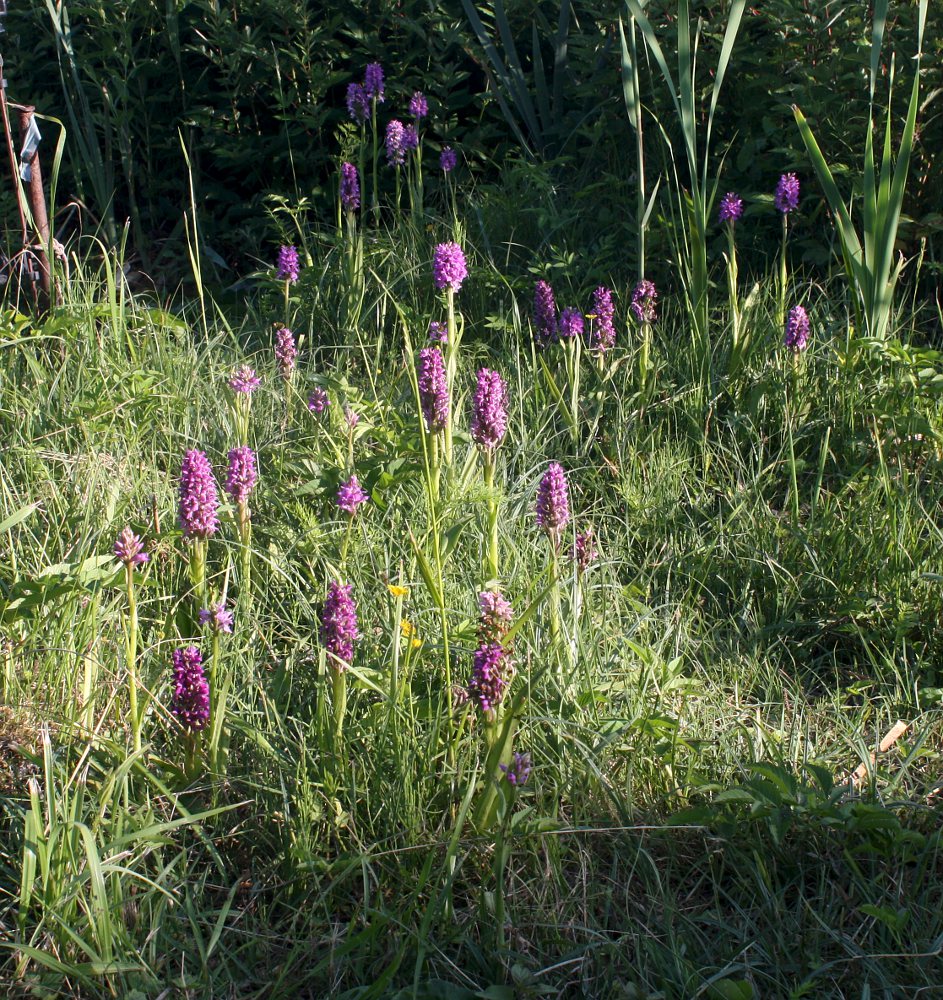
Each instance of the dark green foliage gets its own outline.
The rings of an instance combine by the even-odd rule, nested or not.
[[[496,56],[509,66],[509,52],[516,52],[522,80],[515,99],[471,29],[462,3],[388,2],[316,4],[307,0],[250,0],[244,3],[69,0],[60,9],[68,17],[80,94],[45,3],[10,3],[9,31],[2,41],[11,95],[65,121],[70,127],[67,170],[59,194],[82,198],[84,232],[101,220],[110,239],[130,218],[133,245],[146,265],[175,280],[185,271],[182,215],[190,200],[180,139],[190,154],[206,252],[224,281],[269,258],[276,235],[262,210],[271,195],[329,216],[346,88],[374,58],[386,67],[389,93],[382,120],[402,109],[414,88],[429,94],[434,125],[431,138],[457,144],[489,183],[503,184],[497,172],[512,149],[552,157],[554,192],[562,213],[580,219],[567,227],[569,249],[597,257],[604,271],[625,258],[623,239],[608,247],[599,230],[616,229],[633,213],[632,138],[621,101],[616,21],[626,14],[619,3],[572,2],[569,20],[561,23],[559,5],[508,2],[500,19],[491,4],[476,5]],[[830,260],[831,232],[789,108],[795,102],[813,125],[838,174],[857,175],[867,98],[868,11],[853,5],[773,1],[747,11],[730,68],[731,85],[717,116],[718,156],[727,153],[721,186],[745,194],[754,262],[776,251],[779,220],[763,207],[781,170],[796,169],[804,181],[803,211],[795,227],[794,248],[809,262],[822,267]],[[940,182],[943,119],[936,110],[943,73],[941,23],[933,7],[928,24],[923,90],[928,99],[921,115],[901,249],[911,255],[925,236],[935,260],[940,220],[935,194]],[[893,3],[887,36],[898,74],[906,77],[915,39],[915,8],[910,3]],[[643,63],[640,87],[649,118],[649,156],[656,163],[661,146],[656,118],[675,141],[665,96]],[[713,65],[724,5],[713,2],[694,5],[703,20],[700,66]],[[673,4],[655,0],[647,7],[654,26],[671,34]],[[66,232],[77,215],[71,211],[61,217]],[[652,254],[657,269],[659,233],[654,232]]]

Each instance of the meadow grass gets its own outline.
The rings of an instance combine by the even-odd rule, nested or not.
[[[725,312],[714,311],[710,390],[705,398],[685,311],[668,300],[652,330],[651,365],[640,375],[641,331],[626,320],[630,288],[617,285],[618,341],[601,364],[584,351],[575,407],[562,347],[534,348],[526,252],[438,222],[430,234],[403,221],[366,232],[356,304],[341,239],[312,228],[300,280],[287,290],[264,273],[221,309],[208,294],[172,309],[123,285],[119,259],[76,255],[61,307],[29,323],[8,310],[0,336],[2,713],[0,717],[0,981],[8,996],[507,997],[520,996],[711,997],[933,995],[943,944],[940,910],[940,546],[939,357],[920,348],[919,315],[899,314],[894,340],[864,340],[850,330],[844,288],[793,285],[812,315],[812,345],[797,359],[781,347],[775,280],[761,281],[740,309],[749,349],[728,378]],[[230,504],[208,546],[207,587],[235,611],[234,633],[219,635],[219,673],[227,688],[215,769],[199,744],[193,770],[172,711],[171,651],[191,641],[212,648],[199,629],[175,503],[183,452],[204,449],[223,483],[227,451],[241,442],[227,379],[244,362],[264,379],[251,401],[249,436],[261,473],[251,500],[251,578]],[[470,680],[491,503],[497,503],[501,586],[521,622],[513,637],[517,674],[505,701],[505,735],[534,762],[527,784],[493,783],[483,713],[450,705],[444,665],[457,685]],[[446,319],[430,275],[434,238],[462,237],[471,273],[455,300],[464,328],[453,387],[454,459],[431,494],[413,367],[430,319]],[[318,621],[330,578],[351,582],[361,630],[347,684],[342,736]],[[509,426],[489,489],[468,426],[475,370],[498,369],[509,384]],[[136,571],[142,748],[135,752],[128,706],[124,570],[110,553],[125,524],[145,538],[151,561]],[[550,460],[566,468],[571,514],[552,583],[549,544],[535,522],[536,487]],[[291,383],[279,379],[273,353],[274,321],[294,329],[301,355]],[[349,524],[334,500],[351,458],[370,499]],[[600,558],[579,577],[565,550],[592,523]],[[870,753],[899,717],[910,724],[904,738],[870,764]],[[316,419],[304,402],[316,385],[331,397],[327,413]],[[868,776],[853,787],[845,779],[864,760]],[[361,418],[349,433],[344,404]]]

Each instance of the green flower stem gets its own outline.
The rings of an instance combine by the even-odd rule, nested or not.
[[[400,626],[403,615],[404,595],[397,595],[394,602],[392,629],[393,643],[393,652],[390,679],[390,691],[389,695],[390,705],[390,712],[394,711],[398,701],[399,681],[399,670],[401,649]],[[402,571],[400,571],[398,579],[401,585],[402,577]]]
[[[563,675],[563,665],[561,656],[562,648],[561,604],[559,580],[559,559],[560,539],[554,535],[551,539],[551,553],[550,572],[551,576],[550,605],[550,632],[551,644],[558,667],[558,674],[562,691],[565,687],[565,679]]]
[[[441,469],[441,456],[440,437],[438,433],[427,434],[429,445],[428,449],[429,461],[429,491],[432,502],[438,504],[440,493]]]
[[[505,810],[495,841],[494,869],[495,877],[494,926],[495,949],[499,954],[506,949],[505,925],[506,919],[506,869],[510,854],[509,834],[514,802],[516,798],[516,789],[508,783],[510,791]]]
[[[639,353],[640,415],[644,410],[650,399],[652,387],[651,366],[651,324],[643,323],[641,327],[641,341]]]
[[[352,528],[355,515],[349,514],[346,528],[340,554],[340,569],[343,575],[345,571],[348,550],[352,532]]]
[[[794,526],[798,528],[800,515],[799,496],[793,429],[793,417],[787,396],[785,412],[789,451],[790,486],[791,500],[791,506]],[[799,358],[797,352],[793,352],[791,360],[791,381],[793,390],[797,388]]]
[[[242,502],[237,505],[238,526],[240,545],[241,567],[241,582],[240,593],[244,598],[244,605],[251,603],[251,574],[252,570],[251,527],[250,511],[246,502]]]
[[[777,329],[782,332],[785,323],[788,275],[787,249],[788,235],[788,216],[784,213],[782,217],[782,244],[780,260],[777,314]]]
[[[483,832],[493,828],[497,817],[499,803],[501,782],[504,773],[501,768],[502,763],[507,766],[511,760],[516,720],[514,714],[503,712],[503,706],[499,706],[494,715],[485,725],[486,756],[484,768],[484,776],[485,786],[476,807],[473,817],[473,823],[477,830]]]
[[[730,360],[727,373],[732,376],[736,374],[739,369],[741,361],[740,316],[738,297],[738,272],[736,248],[734,229],[734,223],[728,221],[727,226],[728,252],[728,266],[727,270],[731,336]]]
[[[339,758],[343,747],[344,722],[345,718],[347,701],[347,683],[346,670],[332,663],[329,668],[332,674],[333,704],[333,731],[334,745]]]
[[[188,780],[192,782],[196,779],[199,773],[198,750],[199,733],[187,731],[184,736],[185,748],[185,774]]]
[[[498,501],[494,494],[495,457],[493,449],[486,449],[483,454],[484,464],[484,479],[488,494],[488,547],[485,560],[484,571],[485,582],[498,581],[499,575]]]
[[[196,605],[196,612],[206,606],[206,569],[208,541],[204,538],[195,538],[190,541],[189,568],[191,582]],[[196,613],[193,618],[196,620]]]
[[[569,391],[569,420],[571,439],[577,445],[579,441],[580,419],[580,381],[581,337],[573,337],[568,339],[564,345],[565,361]]]
[[[455,375],[456,373],[459,341],[454,302],[454,290],[450,286],[446,289],[447,311],[447,331],[448,341],[446,349],[446,376],[449,399],[449,403],[444,434],[444,459],[445,465],[451,467],[453,455],[452,430]]]
[[[211,725],[210,754],[210,768],[214,774],[218,773],[219,742],[225,715],[225,701],[219,687],[220,638],[218,629],[213,628],[212,635],[209,674],[210,712]]]
[[[233,409],[236,437],[240,446],[248,446],[251,400],[249,393],[234,393]]]
[[[374,224],[378,224],[379,218],[378,175],[378,143],[377,120],[377,100],[375,96],[372,99],[372,110],[371,119],[373,144],[372,155],[372,211],[374,219]]]
[[[417,230],[421,230],[422,220],[424,216],[424,189],[422,167],[422,143],[421,140],[415,154],[415,165],[416,169],[415,178],[416,203],[413,210],[414,214],[415,223]]]
[[[134,751],[141,752],[141,722],[138,705],[137,694],[138,679],[137,673],[138,612],[133,578],[134,572],[133,563],[126,563],[125,568],[128,605],[126,660],[129,677],[129,709]]]

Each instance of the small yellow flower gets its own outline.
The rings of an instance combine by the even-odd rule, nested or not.
[[[404,597],[408,595],[408,587],[390,584],[387,584],[388,589],[392,596],[397,597]]]
[[[402,619],[400,626],[401,634],[403,638],[410,638],[412,649],[417,649],[422,645],[422,641],[416,633],[414,625],[406,619]]]

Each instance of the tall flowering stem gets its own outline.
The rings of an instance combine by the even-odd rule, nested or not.
[[[345,249],[346,255],[348,286],[347,290],[346,319],[349,326],[354,327],[358,326],[362,305],[364,288],[363,265],[363,238],[357,223],[357,213],[361,205],[361,197],[360,172],[355,164],[345,161],[341,166],[338,208],[338,228],[341,229],[341,215],[345,216],[346,224]]]
[[[189,561],[190,576],[199,607],[205,603],[206,583],[206,562],[208,539],[218,531],[219,522],[217,513],[219,504],[217,487],[208,458],[201,450],[193,449],[186,453],[182,462],[179,484],[178,516],[184,539],[190,544]]]
[[[571,439],[574,445],[578,444],[580,436],[580,384],[582,343],[584,328],[584,317],[578,308],[568,307],[561,311],[558,324],[558,337],[564,351],[565,365],[569,395],[569,406],[566,418],[570,429]]]
[[[422,146],[420,130],[424,119],[429,115],[428,102],[424,94],[416,90],[409,101],[409,113],[414,122],[407,127],[407,148],[412,154],[409,164],[410,178],[410,202],[414,225],[420,230],[424,212],[424,189],[422,167]]]
[[[740,317],[738,295],[738,272],[735,233],[735,227],[743,212],[743,200],[735,192],[728,192],[721,200],[718,212],[718,222],[725,227],[728,245],[727,260],[728,295],[731,330],[731,345],[728,373],[733,376],[739,369],[741,361]]]
[[[484,478],[488,493],[488,530],[489,544],[485,562],[485,580],[497,582],[499,571],[498,501],[494,491],[495,451],[505,436],[507,429],[507,384],[498,372],[484,368],[479,370],[473,404],[473,415],[471,425],[472,437],[482,453],[484,465]]]
[[[321,616],[320,638],[327,655],[329,671],[331,675],[334,699],[334,737],[335,745],[339,751],[343,744],[343,734],[347,700],[347,686],[346,671],[352,661],[355,643],[360,637],[358,626],[356,605],[351,595],[352,585],[344,585],[332,580],[329,585]]]
[[[651,374],[652,370],[651,355],[651,328],[657,317],[657,303],[658,295],[656,287],[650,280],[642,279],[636,285],[631,299],[630,312],[641,328],[642,338],[638,362],[641,399],[643,408],[648,399],[651,388]]]
[[[232,392],[232,400],[234,417],[239,443],[244,446],[248,444],[252,394],[261,386],[261,380],[250,366],[243,365],[234,371],[227,383]]]
[[[431,481],[431,494],[438,500],[441,465],[439,441],[451,422],[451,406],[448,379],[444,359],[440,349],[434,346],[421,349],[417,369],[417,383],[422,421],[429,448],[429,461]]]
[[[354,473],[347,481],[341,483],[336,495],[337,504],[340,511],[348,515],[347,526],[341,551],[340,560],[342,571],[346,564],[347,554],[354,520],[358,507],[370,499],[368,495],[361,487],[357,477]]]
[[[292,404],[292,388],[298,352],[293,331],[281,325],[276,331],[276,340],[274,352],[277,366],[285,391],[285,411],[282,428],[284,433],[291,412]]]
[[[175,650],[172,657],[174,676],[174,691],[169,710],[184,731],[187,749],[186,772],[192,778],[196,774],[196,752],[199,735],[208,725],[211,717],[210,690],[204,672],[200,650],[195,645]]]
[[[555,646],[559,644],[561,635],[559,580],[559,557],[563,533],[570,521],[569,494],[565,471],[559,463],[551,462],[540,481],[537,492],[536,511],[538,525],[547,536],[551,546],[551,635]]]
[[[230,681],[229,675],[220,684],[220,638],[222,634],[232,634],[234,614],[226,608],[225,596],[220,601],[200,610],[199,619],[201,626],[209,629],[211,637],[211,651],[209,675],[209,690],[212,710],[209,745],[210,767],[215,774],[219,774],[219,751],[226,714],[226,707]]]
[[[456,324],[455,296],[468,276],[466,258],[460,245],[454,242],[446,242],[436,246],[433,259],[433,279],[437,289],[446,293],[448,337],[446,363],[447,386],[450,398],[452,397],[457,363],[458,352],[462,331]],[[453,453],[452,442],[452,415],[450,410],[444,431],[445,447],[445,463],[451,467]]]
[[[379,222],[378,169],[379,149],[377,115],[377,105],[385,100],[384,81],[384,75],[382,65],[378,63],[372,63],[367,66],[362,90],[370,106],[370,115],[373,142],[372,157],[372,201],[371,205],[375,224]]]
[[[118,536],[113,549],[116,558],[125,566],[125,584],[128,602],[126,630],[126,661],[129,677],[129,712],[135,753],[141,751],[141,716],[138,709],[137,692],[137,662],[138,616],[134,582],[134,571],[137,566],[142,565],[150,559],[144,550],[142,540],[127,527]]]
[[[277,267],[277,276],[284,284],[285,316],[285,323],[290,322],[290,286],[298,280],[300,269],[297,249],[292,245],[284,245],[279,248]]]
[[[251,594],[251,523],[248,499],[258,479],[255,453],[246,445],[230,451],[228,457],[228,470],[225,488],[232,501],[236,506],[241,558],[241,595],[247,603]]]
[[[568,550],[568,557],[571,564],[574,568],[574,587],[572,619],[574,623],[574,634],[571,644],[572,656],[575,663],[576,653],[576,634],[581,614],[583,603],[583,578],[588,569],[598,558],[594,528],[590,525],[575,535],[575,540]]]
[[[774,203],[782,218],[782,246],[781,250],[778,295],[777,323],[781,328],[785,322],[788,278],[788,263],[787,256],[789,215],[799,206],[800,184],[795,173],[784,173],[779,179],[774,197]]]
[[[503,771],[511,761],[515,721],[513,716],[505,717],[504,708],[515,672],[512,642],[508,636],[514,618],[512,604],[496,589],[479,593],[479,610],[478,645],[473,656],[473,669],[467,692],[469,701],[482,714],[487,751],[485,767],[486,785],[475,811],[474,821],[477,828],[483,830],[493,826],[498,806],[498,789]]]

